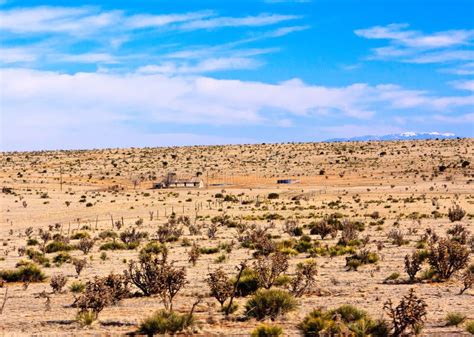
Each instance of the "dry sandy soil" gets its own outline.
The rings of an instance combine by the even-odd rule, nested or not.
[[[135,331],[142,320],[163,306],[159,297],[131,297],[103,309],[94,325],[83,327],[75,320],[77,309],[72,306],[75,295],[68,288],[73,281],[86,282],[94,277],[123,272],[131,260],[137,260],[140,249],[155,236],[156,230],[173,213],[190,216],[191,222],[203,227],[202,235],[191,235],[187,229],[178,241],[169,243],[170,259],[186,269],[188,283],[175,299],[174,307],[177,312],[187,312],[198,293],[205,296],[197,308],[195,332],[205,335],[248,335],[260,323],[253,319],[242,321],[233,318],[243,315],[247,298],[235,298],[240,307],[231,319],[225,319],[216,300],[210,296],[206,278],[209,272],[221,267],[232,276],[240,262],[248,259],[251,266],[253,250],[241,246],[237,229],[219,225],[215,239],[208,239],[206,228],[212,217],[225,214],[240,224],[275,225],[269,230],[276,242],[291,239],[300,240],[284,232],[285,218],[296,218],[305,235],[309,235],[308,224],[338,212],[346,219],[364,222],[365,229],[358,237],[367,239],[365,248],[380,255],[379,262],[362,266],[356,271],[346,271],[346,255],[333,257],[314,255],[318,268],[317,283],[311,291],[298,299],[299,308],[274,321],[283,328],[285,335],[299,335],[297,324],[314,308],[334,308],[342,304],[351,304],[365,310],[374,318],[388,318],[383,310],[384,302],[391,298],[395,304],[412,288],[427,304],[428,312],[423,334],[443,336],[468,334],[463,327],[447,327],[445,317],[448,312],[459,312],[474,320],[474,289],[458,295],[461,285],[458,275],[445,282],[427,282],[387,284],[384,280],[393,273],[400,273],[399,279],[406,279],[404,256],[415,250],[421,235],[430,227],[443,237],[453,225],[446,215],[455,202],[467,212],[461,222],[472,234],[474,211],[474,139],[447,140],[384,142],[276,144],[195,147],[1,153],[0,181],[4,191],[0,195],[0,270],[14,269],[19,261],[29,259],[17,249],[24,247],[39,250],[38,246],[27,246],[26,229],[33,228],[31,238],[39,239],[39,228],[70,237],[78,232],[86,232],[97,241],[87,257],[88,264],[78,278],[71,263],[55,264],[54,259],[58,252],[45,254],[51,262],[49,267],[41,267],[48,278],[43,282],[29,284],[26,290],[22,283],[6,283],[0,290],[0,307],[7,289],[8,294],[0,321],[0,335],[34,335],[38,336],[122,334]],[[136,249],[106,250],[106,258],[102,260],[100,247],[108,240],[98,238],[100,231],[111,230],[120,233],[132,227],[150,234]],[[199,173],[208,186],[202,189],[151,189],[151,184],[169,171],[175,171],[181,176],[193,176]],[[201,255],[195,266],[188,262],[189,246],[183,245],[183,238],[207,248],[234,241],[233,251]],[[52,293],[48,277],[63,273],[69,280],[62,293],[50,295],[50,309],[39,293]],[[288,275],[294,275],[296,264],[310,257],[308,251],[290,256]],[[310,235],[312,245],[335,245],[341,233],[337,237],[321,239],[319,235]],[[387,234],[395,228],[402,232],[407,243],[400,246],[394,244]],[[299,184],[277,185],[276,180],[283,178],[299,179]],[[235,196],[235,201],[223,201],[215,196],[219,194]],[[71,257],[84,258],[79,249],[67,252]],[[278,193],[278,199],[268,199],[269,193]],[[124,224],[119,230],[112,224],[117,221]],[[275,220],[268,220],[270,214],[282,216]],[[429,267],[426,262],[420,274]],[[73,246],[79,240],[71,240]]]

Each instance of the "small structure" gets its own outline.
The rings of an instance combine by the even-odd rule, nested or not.
[[[278,179],[277,182],[277,184],[293,184],[301,182],[299,181],[301,180],[293,179]]]
[[[196,177],[181,179],[177,177],[176,173],[170,172],[160,181],[153,184],[153,188],[159,189],[164,188],[204,188],[204,181],[196,176]]]

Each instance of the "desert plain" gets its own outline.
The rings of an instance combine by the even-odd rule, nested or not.
[[[115,303],[106,305],[93,322],[86,324],[78,319],[77,298],[81,296],[80,284],[113,274],[123,275],[151,242],[166,246],[173,268],[184,268],[186,282],[173,299],[173,311],[186,314],[194,304],[194,324],[183,333],[205,336],[247,336],[263,322],[281,327],[284,336],[302,335],[300,324],[313,309],[329,310],[348,304],[365,311],[374,320],[391,320],[384,305],[390,299],[396,306],[411,288],[426,303],[426,316],[420,334],[428,336],[469,335],[464,326],[474,318],[474,288],[460,292],[468,265],[472,264],[474,203],[474,139],[327,143],[300,143],[26,152],[4,152],[0,154],[0,178],[2,189],[0,196],[0,271],[13,271],[28,263],[36,264],[45,276],[41,282],[0,282],[0,336],[27,336],[119,335],[137,332],[143,320],[164,307],[163,298],[155,294],[146,297],[132,282],[128,285],[129,293]],[[297,274],[298,264],[313,261],[318,272],[303,294],[294,295],[295,308],[276,317],[259,319],[247,314],[246,304],[253,295],[237,296],[232,301],[238,305],[227,317],[220,309],[220,304],[210,293],[209,274],[219,269],[234,281],[243,262],[249,270],[256,266],[257,258],[267,259],[277,253],[286,256],[288,266],[270,288],[291,293],[291,281]],[[470,255],[466,264],[443,281],[433,275],[428,259],[424,260],[414,280],[410,281],[405,269],[405,257],[418,250],[430,250],[429,233],[450,239],[449,231],[455,225],[464,227],[467,240],[461,244]],[[170,172],[175,172],[178,177],[198,177],[205,187],[153,189],[153,184]],[[376,258],[351,268],[348,258],[362,252],[373,254]],[[338,252],[347,223],[357,223],[357,230]],[[323,237],[314,229],[321,221],[336,227]],[[446,324],[449,313],[458,313],[465,318],[457,325]],[[450,220],[448,214],[456,206],[465,212],[461,219]],[[53,291],[51,280],[59,275],[66,282],[59,290]],[[77,248],[83,239],[90,240],[92,248],[86,253]],[[169,239],[162,233],[165,224],[178,230]],[[79,276],[73,261],[86,260]],[[258,241],[263,237],[270,241],[263,249]],[[197,256],[194,265],[189,257],[193,248]],[[291,184],[277,184],[278,179],[291,179]]]

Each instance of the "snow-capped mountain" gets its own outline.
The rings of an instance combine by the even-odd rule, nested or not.
[[[327,142],[350,141],[383,141],[406,140],[413,140],[436,139],[452,139],[458,137],[453,133],[427,132],[423,132],[419,133],[415,132],[405,132],[400,134],[378,135],[380,136],[372,135],[368,135],[349,138],[336,138],[327,140]]]

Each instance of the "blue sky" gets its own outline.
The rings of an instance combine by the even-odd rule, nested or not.
[[[0,70],[1,150],[25,150],[268,142],[317,141],[330,138],[408,132],[451,132],[461,136],[474,137],[474,2],[457,0],[445,1],[397,1],[271,0],[237,1],[104,1],[100,3],[83,1],[30,1],[0,0]]]

